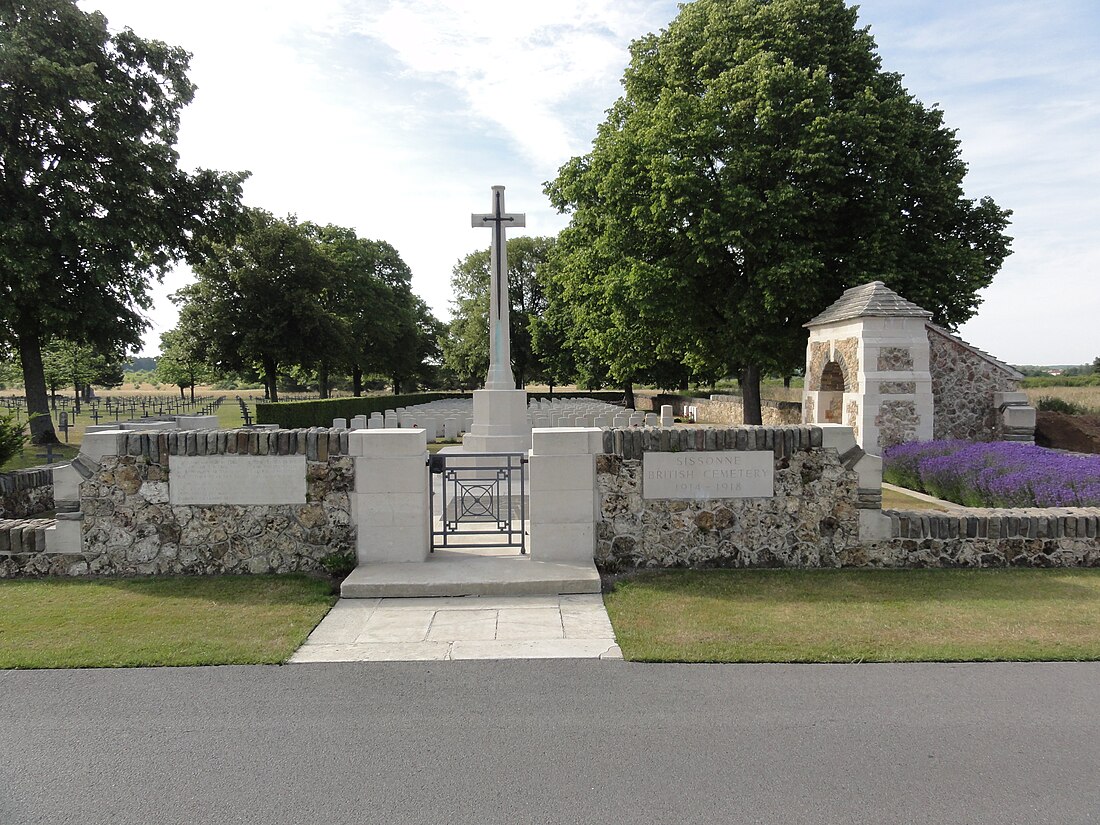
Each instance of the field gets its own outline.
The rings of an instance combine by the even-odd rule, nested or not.
[[[1040,398],[1051,397],[1074,403],[1089,409],[1093,413],[1100,414],[1100,386],[1083,386],[1079,387],[1061,386],[1053,386],[1049,387],[1032,387],[1024,389],[1028,396],[1030,402],[1034,407]]]
[[[89,406],[82,403],[80,415],[74,415],[72,409],[68,410],[69,426],[67,436],[58,426],[59,417],[56,410],[51,414],[61,446],[53,449],[54,461],[69,460],[76,455],[87,427],[94,423]],[[224,391],[206,387],[196,387],[196,396],[227,396],[217,411],[220,427],[233,428],[242,426],[243,420],[239,406],[234,397],[238,394],[247,399],[249,392]],[[179,392],[114,389],[116,390],[97,390],[97,396],[101,402],[108,398],[161,399],[179,399]],[[44,453],[44,448],[27,445],[22,452],[1,467],[0,472],[39,466],[47,463]],[[0,393],[4,397],[19,396],[20,392],[16,390],[7,390]],[[109,423],[112,418],[102,418],[102,404],[100,423]],[[254,403],[250,403],[250,411],[254,415]]]

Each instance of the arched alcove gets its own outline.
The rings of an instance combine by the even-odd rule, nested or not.
[[[818,423],[827,423],[838,424],[843,423],[843,396],[847,388],[843,370],[840,364],[836,361],[829,361],[823,367],[820,380],[820,392],[818,397],[817,416]]]

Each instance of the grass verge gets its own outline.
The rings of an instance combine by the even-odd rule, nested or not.
[[[253,576],[166,577],[136,579],[44,580],[0,580],[0,669],[27,668],[162,666],[282,663],[294,652],[335,601],[327,580],[298,575],[259,575]]]
[[[656,571],[621,583],[604,599],[625,658],[636,661],[715,662],[850,662],[1100,660],[1100,570],[984,570],[820,571],[752,570]]]
[[[898,491],[882,488],[882,508],[897,510],[933,510],[944,511],[952,509],[939,503],[917,498]]]

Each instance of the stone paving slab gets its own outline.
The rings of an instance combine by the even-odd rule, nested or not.
[[[599,593],[555,596],[481,596],[421,598],[340,599],[291,659],[291,663],[362,661],[397,661],[530,658],[623,658]]]

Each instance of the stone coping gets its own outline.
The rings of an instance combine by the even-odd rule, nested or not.
[[[0,475],[0,495],[17,491],[53,485],[53,466],[15,470]]]
[[[919,510],[912,511],[884,510],[883,514],[890,518],[893,536],[897,538],[932,539],[970,538],[1008,538],[1031,539],[1062,538],[1100,538],[1100,508],[1022,508],[1016,509],[964,508],[947,513]]]
[[[821,448],[823,444],[823,432],[820,427],[792,425],[776,426],[744,425],[724,428],[704,427],[650,427],[605,429],[602,433],[604,453],[628,459],[640,459],[645,452],[723,451],[728,450],[750,451],[773,450],[777,456],[790,455],[795,452]]]
[[[31,553],[42,553],[47,551],[45,531],[49,528],[54,527],[56,523],[54,519],[32,519],[0,519],[0,555],[15,555]]]
[[[314,428],[262,430],[254,429],[214,430],[188,430],[161,432],[128,431],[116,433],[117,455],[145,456],[150,462],[160,464],[168,456],[247,455],[290,455],[301,454],[311,461],[326,461],[331,456],[348,455],[348,437],[350,429]]]

